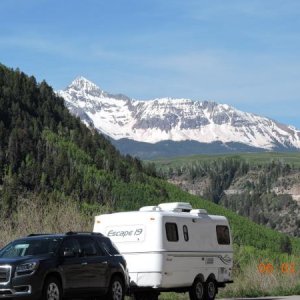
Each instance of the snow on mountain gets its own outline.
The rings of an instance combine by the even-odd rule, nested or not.
[[[188,99],[180,99],[164,98],[144,101],[140,100],[134,100],[122,94],[113,95],[106,92],[96,85],[83,77],[77,77],[65,90],[56,92],[64,98],[67,106],[72,113],[80,117],[87,125],[92,125],[101,132],[117,140],[125,138],[141,142],[154,143],[167,140],[178,141],[197,141],[203,143],[212,143],[218,141],[225,143],[235,142],[267,150],[271,150],[279,147],[289,149],[295,148],[300,149],[300,131],[291,126],[287,126],[267,118],[250,113],[240,111],[226,104],[222,104],[206,101],[195,101]]]

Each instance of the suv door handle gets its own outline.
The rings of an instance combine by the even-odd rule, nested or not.
[[[87,265],[87,262],[82,262],[81,264],[82,266]]]
[[[104,261],[100,264],[108,264],[108,262],[106,261]]]

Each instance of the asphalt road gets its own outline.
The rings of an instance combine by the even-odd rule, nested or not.
[[[219,300],[300,300],[300,295],[296,295],[294,296],[287,296],[265,297],[249,298],[225,298]]]

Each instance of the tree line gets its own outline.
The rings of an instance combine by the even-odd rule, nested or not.
[[[18,70],[11,70],[0,64],[0,200],[0,208],[9,215],[16,208],[19,195],[33,192],[42,195],[40,199],[45,199],[52,193],[59,193],[63,196],[71,196],[74,200],[90,204],[104,204],[109,203],[117,206],[118,202],[133,202],[136,186],[142,186],[141,191],[147,191],[151,189],[148,177],[152,176],[157,177],[156,172],[152,165],[143,165],[141,161],[128,155],[124,156],[119,153],[109,140],[92,128],[88,128],[77,118],[71,115],[64,105],[64,100],[56,95],[51,87],[44,81],[37,83],[34,77],[29,77]],[[153,197],[158,196],[162,187],[157,191],[151,191]],[[132,193],[123,192],[124,187]]]

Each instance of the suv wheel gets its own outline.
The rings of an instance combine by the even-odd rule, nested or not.
[[[46,281],[43,288],[42,300],[61,300],[62,298],[62,290],[60,282],[54,277],[49,277]]]
[[[124,284],[122,279],[118,276],[114,276],[111,281],[110,288],[109,286],[108,299],[111,300],[124,300],[125,294]]]

